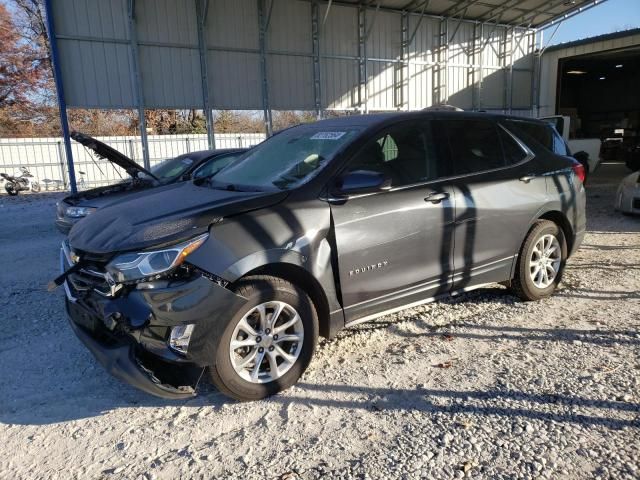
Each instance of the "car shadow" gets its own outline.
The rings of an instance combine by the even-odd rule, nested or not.
[[[122,383],[104,371],[71,333],[67,332],[62,340],[67,349],[56,349],[37,366],[40,374],[23,383],[4,384],[7,394],[0,405],[0,422],[8,424],[43,425],[101,416],[116,409],[179,407],[196,410],[205,407],[216,409],[235,403],[216,390],[207,380],[205,375],[200,383],[198,396],[187,400],[166,400],[153,397]],[[323,385],[307,382],[298,383],[294,392],[272,397],[266,401],[286,404],[301,402],[312,405],[352,409],[379,410],[416,410],[428,413],[472,413],[478,415],[501,416],[606,426],[606,428],[639,427],[640,417],[635,420],[611,418],[610,411],[638,412],[640,405],[636,403],[600,400],[568,395],[524,392],[500,389],[459,391],[417,388],[413,390],[342,385]],[[546,328],[483,325],[474,322],[472,317],[459,319],[444,325],[430,324],[409,312],[405,317],[393,321],[384,319],[345,330],[332,342],[340,343],[362,332],[388,329],[394,325],[410,321],[423,328],[424,332],[409,332],[396,328],[393,334],[405,337],[441,337],[449,327],[456,326],[455,338],[471,340],[489,340],[497,338],[519,342],[541,341],[554,342],[579,342],[601,346],[626,345],[640,345],[637,332],[629,330]],[[446,300],[441,303],[485,302],[508,306],[520,302],[503,288],[483,288]],[[561,407],[570,405],[602,409],[602,416],[563,411]],[[359,401],[335,399],[335,394],[346,391],[365,395],[376,400]],[[491,406],[476,406],[474,401],[491,400]],[[539,412],[533,405],[556,406]],[[523,403],[531,404],[532,408],[521,408]],[[57,365],[54,370],[44,365]],[[2,365],[0,374],[8,366]],[[48,385],[41,390],[37,385]]]
[[[271,397],[271,401],[283,403],[304,402],[311,405],[343,409],[372,411],[384,413],[386,411],[416,411],[431,414],[470,414],[489,417],[507,417],[513,420],[537,420],[605,427],[613,429],[621,429],[627,427],[640,428],[640,418],[617,418],[611,416],[617,413],[640,413],[640,403],[585,398],[573,395],[528,393],[523,391],[494,389],[482,390],[443,390],[418,387],[414,389],[379,388],[362,385],[321,385],[303,382],[298,384],[297,388],[303,394]],[[337,399],[337,394],[357,394],[359,400],[345,400]],[[590,409],[590,413],[577,413],[576,408]],[[595,408],[599,411],[591,413]]]

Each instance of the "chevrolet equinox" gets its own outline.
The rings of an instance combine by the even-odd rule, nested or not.
[[[62,273],[51,285],[64,285],[71,328],[104,367],[115,376],[146,392],[170,399],[194,396],[205,369],[218,390],[238,400],[260,399],[292,386],[307,368],[320,335],[331,339],[341,328],[489,283],[503,283],[524,301],[549,297],[559,283],[567,257],[579,247],[585,232],[584,169],[567,155],[566,146],[553,127],[543,122],[516,117],[458,112],[416,112],[346,117],[297,126],[269,138],[214,176],[140,192],[100,209],[73,227],[61,250]]]

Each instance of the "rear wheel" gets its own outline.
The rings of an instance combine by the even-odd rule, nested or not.
[[[312,357],[318,337],[318,322],[316,310],[308,295],[300,288],[282,279],[268,276],[254,276],[241,281],[234,291],[248,299],[247,304],[235,314],[227,325],[217,347],[215,365],[210,368],[211,380],[220,391],[233,398],[243,401],[257,400],[282,391],[295,383],[306,369]]]
[[[538,300],[550,296],[560,282],[567,256],[567,246],[563,231],[557,224],[547,220],[538,220],[529,232],[521,248],[517,264],[515,277],[511,283],[512,290],[523,300]]]
[[[7,182],[5,185],[5,189],[8,194],[12,196],[14,196],[18,195],[19,191],[16,187],[16,185],[12,182]]]

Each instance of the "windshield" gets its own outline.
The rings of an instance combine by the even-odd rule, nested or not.
[[[185,154],[174,158],[166,160],[156,165],[150,169],[150,172],[154,174],[160,181],[166,181],[175,179],[189,170],[195,162],[194,158],[190,158],[189,154]]]
[[[287,190],[299,185],[316,175],[338,151],[344,145],[350,142],[360,131],[362,127],[331,127],[315,124],[308,124],[291,128],[271,137],[244,154],[242,158],[220,172],[211,182],[212,187],[236,190]]]
[[[220,155],[206,161],[193,173],[192,177],[196,179],[213,176],[226,167],[242,155],[242,153],[237,152],[233,153]]]

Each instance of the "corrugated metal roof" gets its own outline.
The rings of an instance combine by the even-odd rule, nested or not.
[[[583,45],[628,37],[640,34],[640,28],[636,28],[625,30],[581,39],[574,41],[557,44],[549,47],[545,51],[547,52],[580,46]]]
[[[531,28],[536,28],[597,3],[601,3],[606,0],[595,2],[591,0],[378,0],[371,0],[367,4],[371,7],[379,7],[380,9],[401,10],[429,15],[447,17],[454,17],[474,21],[523,26]],[[361,3],[367,3],[360,0],[340,0],[332,3],[357,5]]]

